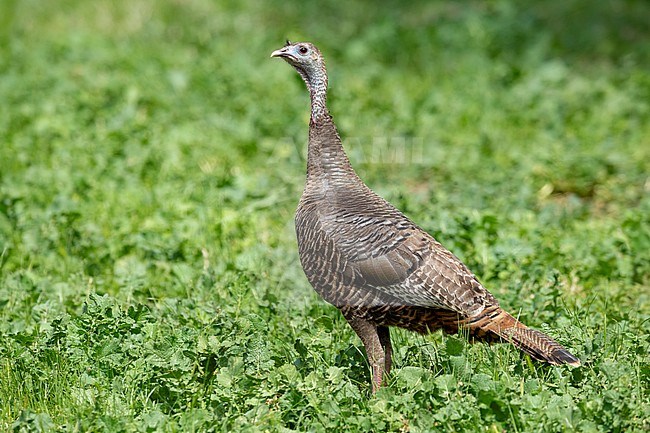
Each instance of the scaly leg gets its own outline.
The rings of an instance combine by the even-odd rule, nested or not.
[[[372,389],[373,395],[381,387],[386,364],[386,360],[385,351],[380,340],[377,326],[365,320],[354,317],[346,317],[350,325],[359,337],[364,345],[372,372]]]
[[[392,345],[391,345],[389,328],[386,326],[378,326],[377,330],[380,343],[384,351],[385,361],[385,374],[389,374],[391,369],[392,363]]]

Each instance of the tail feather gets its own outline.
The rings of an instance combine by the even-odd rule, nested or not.
[[[528,328],[500,307],[496,306],[485,310],[468,322],[469,327],[478,335],[485,334],[495,334],[502,339],[510,342],[536,360],[547,362],[554,365],[568,364],[576,367],[581,365],[580,360],[551,338],[542,332]]]

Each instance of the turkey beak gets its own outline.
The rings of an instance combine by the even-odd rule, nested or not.
[[[286,48],[279,49],[272,52],[271,57],[287,57],[288,55]]]

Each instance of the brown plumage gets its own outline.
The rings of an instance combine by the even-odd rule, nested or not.
[[[391,347],[388,326],[397,326],[421,333],[442,329],[448,333],[455,333],[461,328],[466,329],[474,339],[488,341],[509,341],[535,359],[553,364],[580,365],[580,361],[559,344],[541,332],[528,328],[499,307],[498,303],[461,261],[389,203],[369,189],[354,172],[344,151],[339,135],[326,106],[327,76],[324,61],[319,50],[310,43],[289,43],[272,53],[272,57],[281,57],[296,69],[307,85],[311,99],[307,172],[306,185],[296,213],[296,230],[301,264],[310,283],[325,300],[338,307],[364,344],[372,370],[373,392],[381,386],[384,373],[389,372],[391,365]]]

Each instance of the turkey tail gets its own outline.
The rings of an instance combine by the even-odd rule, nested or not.
[[[506,341],[510,342],[536,360],[545,362],[555,365],[568,364],[576,367],[581,365],[580,360],[573,355],[566,349],[544,333],[527,327],[498,306],[487,308],[467,323],[472,333],[478,336],[484,335],[488,336],[495,335]]]

